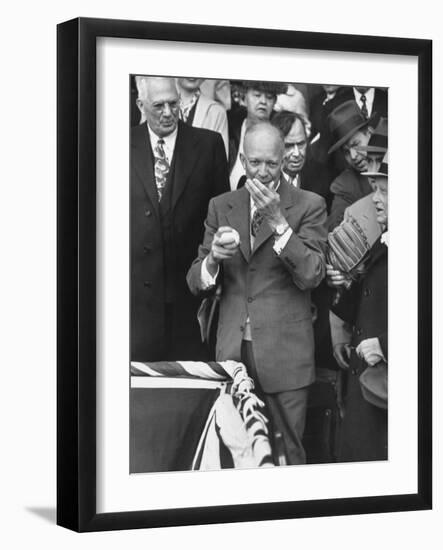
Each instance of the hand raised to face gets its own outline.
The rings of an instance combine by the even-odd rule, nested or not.
[[[280,196],[271,186],[262,184],[258,179],[254,178],[255,179],[247,179],[245,185],[258,211],[261,213],[272,228],[286,221],[281,211]]]

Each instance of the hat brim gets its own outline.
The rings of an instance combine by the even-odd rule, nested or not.
[[[363,172],[359,173],[363,176],[370,177],[383,177],[388,178],[388,174],[387,173],[379,172]]]
[[[375,112],[369,119],[364,121],[360,123],[352,129],[337,141],[328,151],[328,155],[335,151],[339,148],[356,132],[365,126],[369,126],[373,121],[376,116]]]
[[[387,147],[383,147],[377,146],[367,145],[369,146],[360,146],[359,149],[360,149],[367,152],[378,153],[386,153],[387,149]]]

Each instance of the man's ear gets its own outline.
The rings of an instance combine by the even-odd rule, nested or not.
[[[240,160],[242,165],[246,172],[247,165],[246,167],[246,160],[245,156],[241,153],[239,154]]]
[[[138,97],[136,100],[136,103],[141,113],[143,114],[143,104],[142,99],[141,101]]]

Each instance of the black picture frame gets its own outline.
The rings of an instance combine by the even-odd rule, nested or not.
[[[57,88],[57,179],[58,183],[57,218],[57,285],[57,346],[57,524],[78,531],[93,531],[339,515],[431,509],[432,505],[432,210],[432,42],[427,40],[241,28],[117,20],[79,18],[57,25]],[[97,37],[108,37],[256,46],[415,56],[418,61],[418,182],[418,469],[418,490],[416,494],[236,505],[97,514],[96,509],[96,207],[96,43]]]

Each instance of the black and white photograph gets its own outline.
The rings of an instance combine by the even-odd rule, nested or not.
[[[353,84],[212,79],[199,76],[155,75],[131,74],[128,87],[130,142],[130,422],[129,461],[131,474],[186,471],[258,468],[388,460],[388,200],[389,194],[388,89],[357,82]]]

